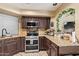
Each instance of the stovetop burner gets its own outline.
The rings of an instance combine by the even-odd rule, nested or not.
[[[38,33],[36,32],[31,32],[27,33],[27,36],[38,36]]]

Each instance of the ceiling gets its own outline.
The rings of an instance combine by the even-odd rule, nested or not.
[[[52,11],[57,10],[55,9],[61,5],[62,4],[58,4],[55,6],[53,6],[53,3],[0,3],[0,6],[2,6],[13,9],[24,10],[33,10],[46,11]]]
[[[53,3],[0,3],[0,8],[2,8],[8,10],[13,11],[18,13],[24,11],[22,12],[27,11],[29,10],[30,11],[42,11],[46,12],[55,11],[61,4],[62,3],[57,3],[57,5],[55,6],[53,6]]]

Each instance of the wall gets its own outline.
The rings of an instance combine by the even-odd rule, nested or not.
[[[60,8],[56,10],[55,18],[57,18],[58,15],[63,10],[68,8],[74,8],[75,9],[75,31],[76,31],[76,35],[79,40],[79,4],[78,3],[64,4]],[[55,20],[56,20],[56,19]]]
[[[18,32],[18,18],[16,17],[4,14],[0,14],[0,37],[2,34],[2,29],[5,28],[6,28],[7,32],[11,34],[9,35],[15,35],[16,34],[17,36]],[[4,31],[4,33],[5,33],[5,32]]]

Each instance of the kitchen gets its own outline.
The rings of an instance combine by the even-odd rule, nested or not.
[[[79,33],[79,29],[78,22],[79,24],[78,17],[79,13],[78,9],[79,5],[78,3],[0,3],[0,56],[58,56],[73,55],[71,56],[79,55],[79,36],[78,31]]]

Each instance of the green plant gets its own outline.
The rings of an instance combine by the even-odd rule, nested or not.
[[[59,27],[60,23],[59,25],[60,21],[59,21],[62,16],[67,13],[69,13],[69,15],[75,14],[75,9],[71,8],[69,8],[65,10],[60,13],[57,18],[57,32],[60,32],[61,31]]]

